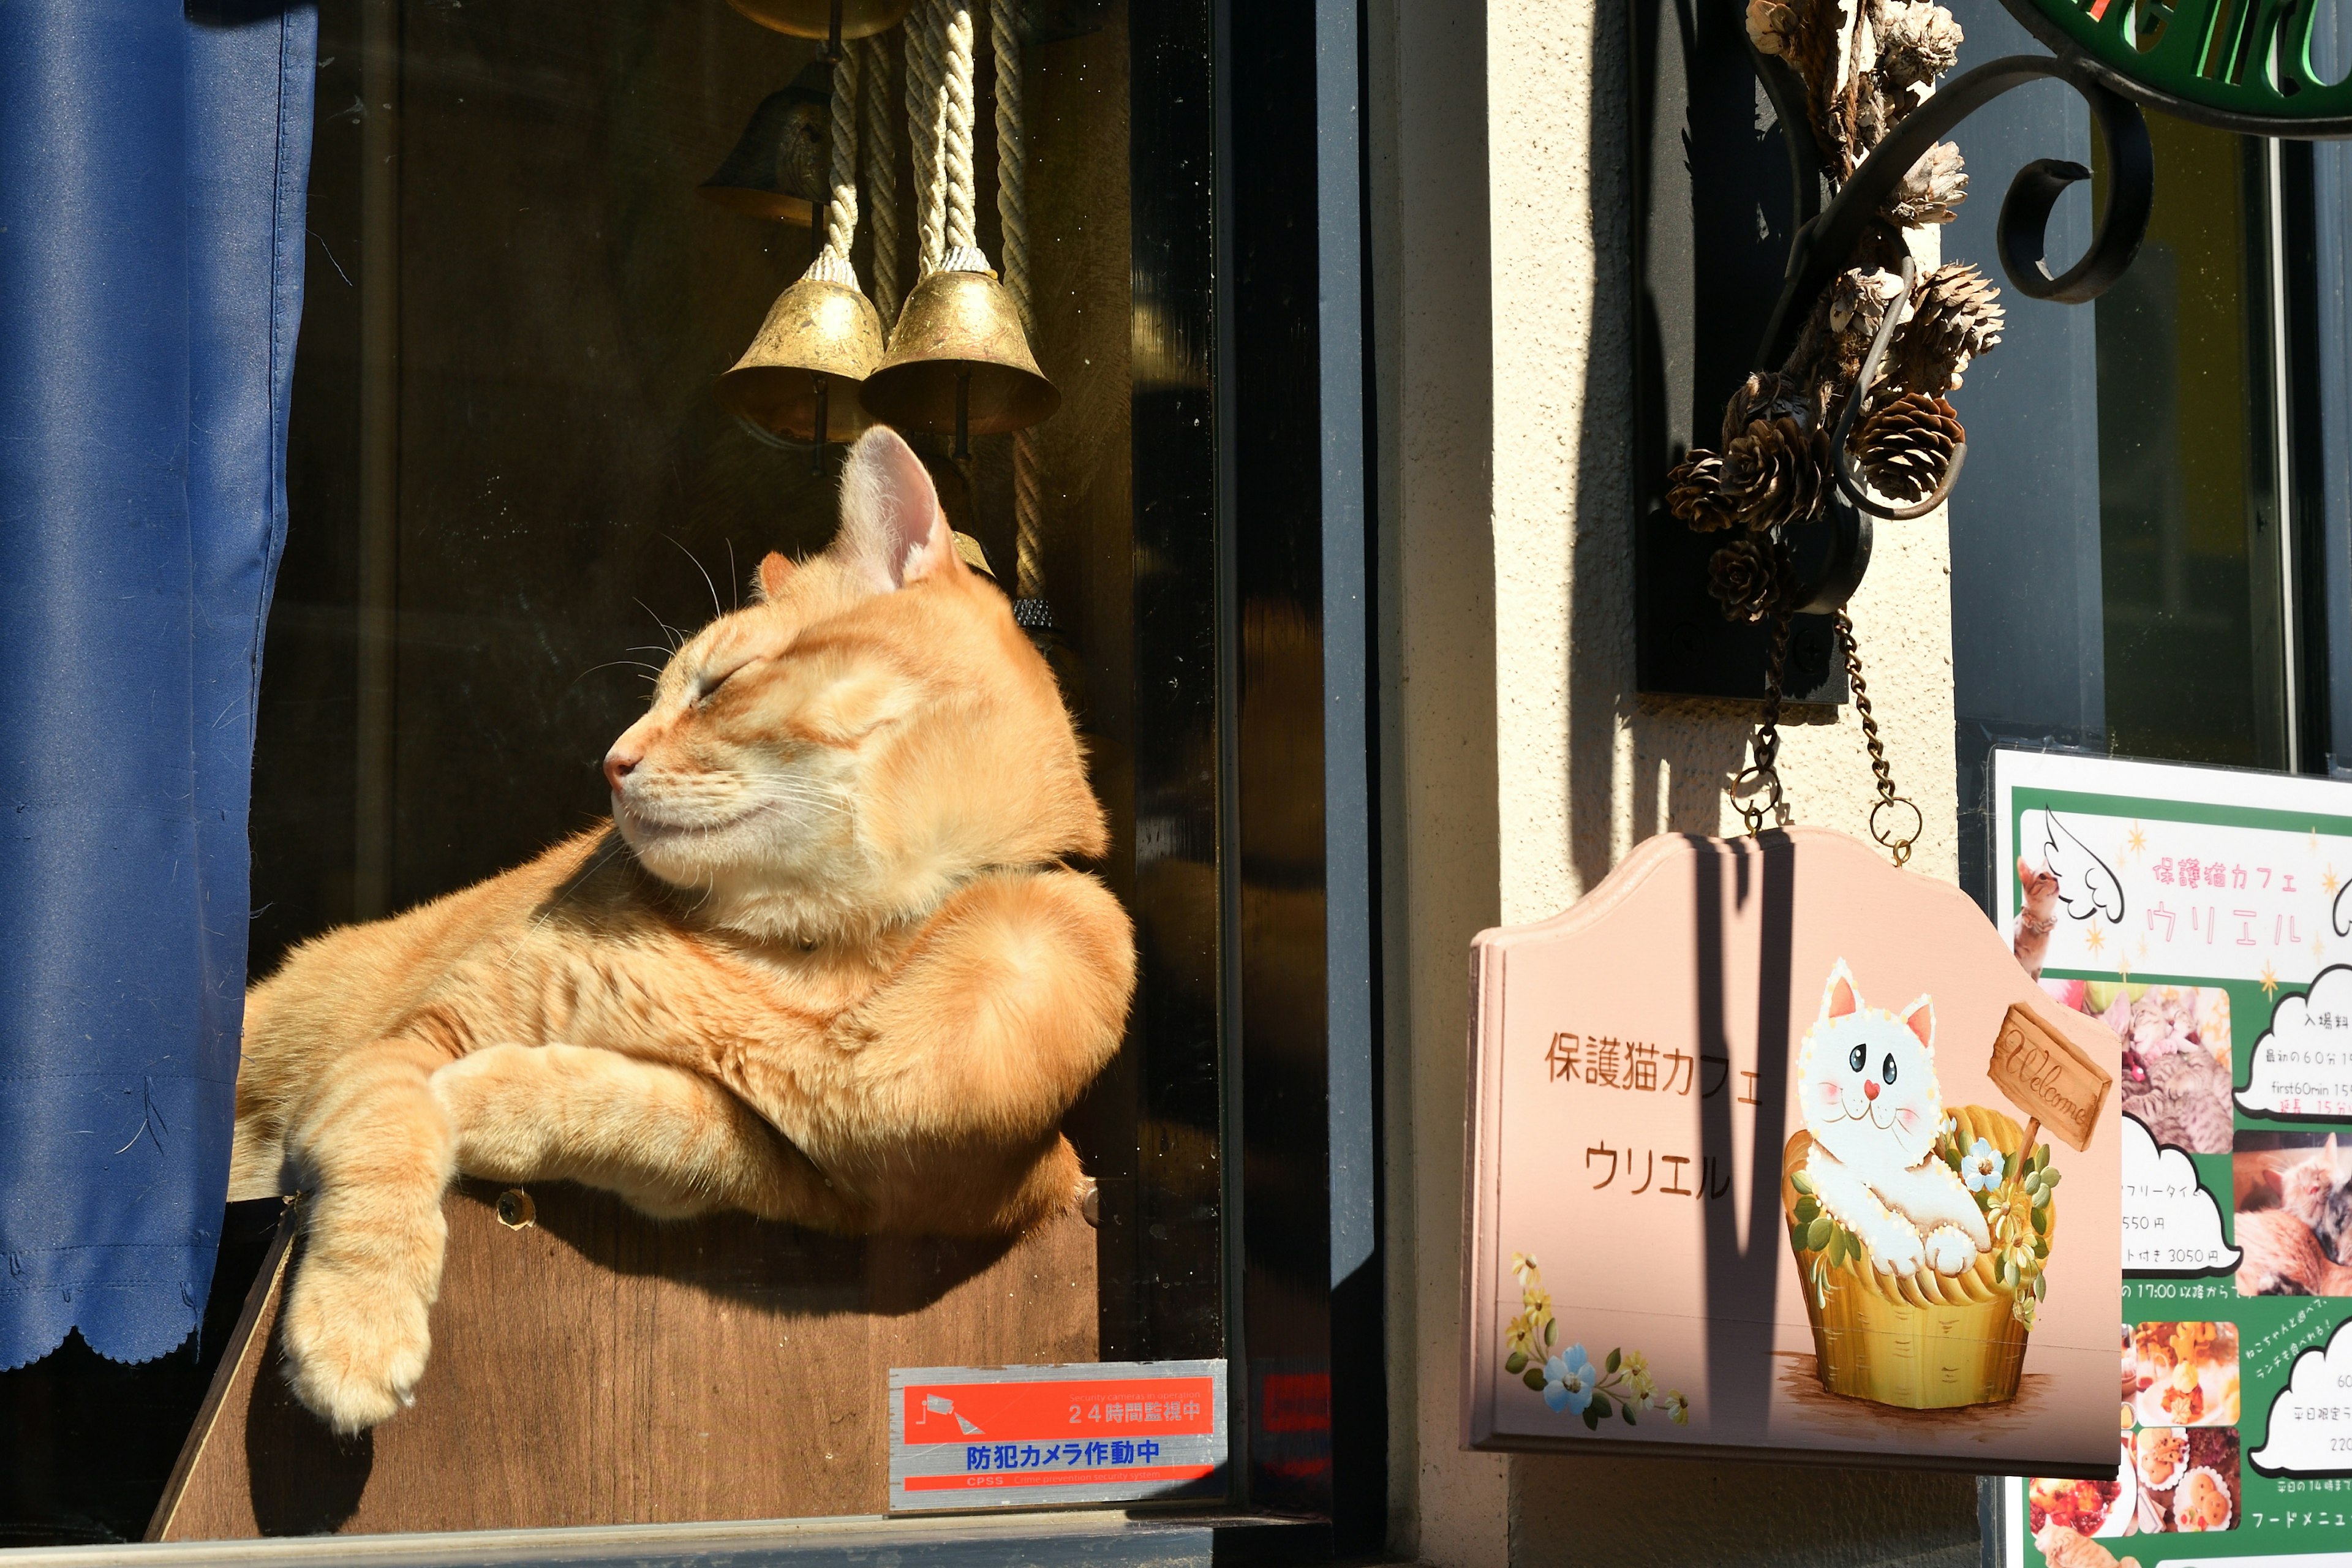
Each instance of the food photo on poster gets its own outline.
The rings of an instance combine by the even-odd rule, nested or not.
[[[2126,1537],[2197,1534],[2199,1563],[2340,1553],[2352,1537],[2352,931],[2343,916],[2352,864],[2352,784],[2070,755],[2000,751],[1992,769],[1996,864],[2013,868],[2000,907],[2021,926],[2042,926],[2041,986],[2052,999],[2112,1031],[2121,1061],[2124,1307],[2120,1326],[2119,1461],[2112,1480],[2041,1475],[2008,1483],[2002,1554],[2010,1568],[2095,1568],[2179,1559],[2184,1549]]]

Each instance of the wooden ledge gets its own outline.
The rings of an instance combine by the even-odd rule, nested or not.
[[[357,1439],[341,1440],[294,1401],[278,1373],[278,1310],[299,1243],[280,1232],[150,1530],[151,1542],[231,1542],[274,1536],[492,1531],[641,1525],[880,1514],[887,1506],[888,1368],[1093,1361],[1097,1347],[1096,1232],[1071,1212],[1010,1243],[824,1237],[731,1214],[677,1224],[648,1220],[608,1195],[561,1184],[531,1186],[529,1204],[505,1205],[520,1227],[500,1222],[499,1188],[468,1182],[446,1200],[449,1246],[429,1365],[414,1406]]]

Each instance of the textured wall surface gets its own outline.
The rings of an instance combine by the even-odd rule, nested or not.
[[[1366,124],[1371,153],[1382,540],[1384,931],[1387,998],[1393,1549],[1437,1564],[1970,1564],[1978,1557],[1974,1487],[1964,1478],[1765,1466],[1469,1454],[1457,1447],[1466,944],[1482,925],[1543,919],[1573,902],[1643,838],[1660,831],[1737,832],[1723,786],[1743,763],[1750,708],[1641,699],[1633,690],[1633,558],[1627,481],[1631,309],[1622,8],[1552,0],[1373,0]],[[1925,817],[1914,867],[1948,880],[1956,870],[1948,546],[1940,517],[1880,527],[1871,572],[1851,609],[1895,777]],[[1780,766],[1796,819],[1864,835],[1874,784],[1852,707],[1790,711]]]

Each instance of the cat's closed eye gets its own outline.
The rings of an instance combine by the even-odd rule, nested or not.
[[[707,706],[719,689],[751,662],[747,660],[715,673],[707,673],[697,678],[692,702],[698,706]]]

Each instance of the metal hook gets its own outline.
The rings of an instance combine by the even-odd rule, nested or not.
[[[1847,395],[1832,434],[1832,467],[1838,489],[1858,510],[1886,521],[1909,521],[1923,517],[1945,503],[1957,483],[1965,457],[1966,442],[1957,443],[1945,476],[1926,500],[1904,507],[1883,506],[1870,497],[1866,479],[1854,465],[1848,446],[1851,431],[1867,388],[1874,383],[1886,351],[1908,305],[1916,281],[1916,261],[1906,254],[1900,268],[1904,293],[1900,301],[1889,301],[1868,356]]]

